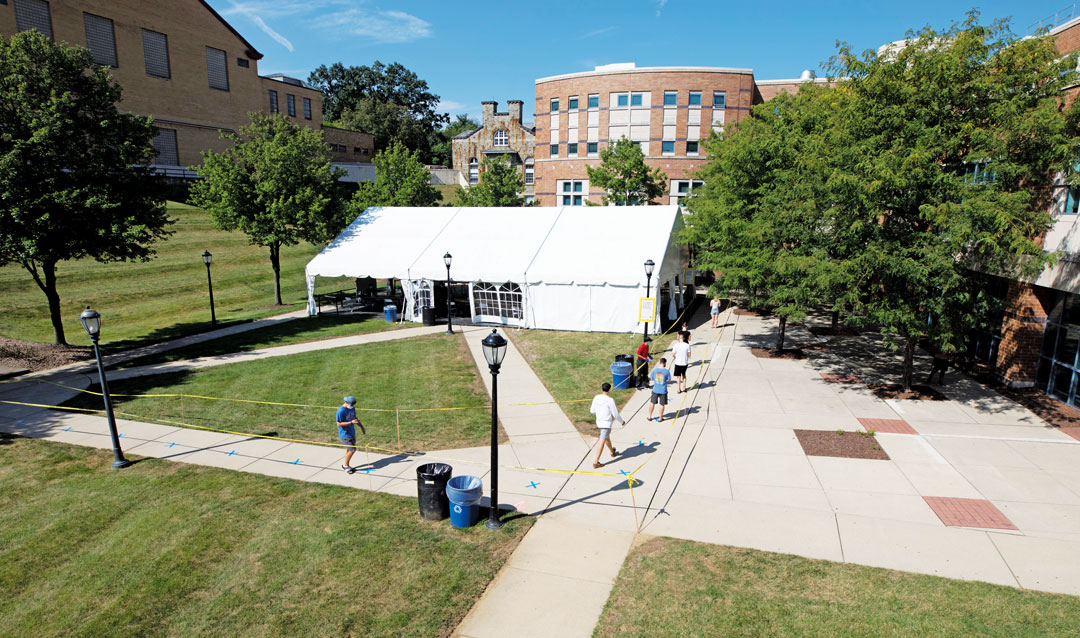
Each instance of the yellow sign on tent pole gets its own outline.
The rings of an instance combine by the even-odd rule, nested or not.
[[[647,297],[639,299],[639,322],[653,322],[656,314],[656,300],[653,298]]]
[[[685,268],[683,276],[684,284],[691,285],[695,285],[695,269],[691,268]]]

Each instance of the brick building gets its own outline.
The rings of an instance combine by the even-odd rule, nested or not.
[[[535,133],[533,128],[526,127],[522,121],[523,100],[510,100],[507,104],[507,112],[498,112],[495,100],[482,102],[482,121],[480,127],[458,134],[452,141],[452,168],[460,172],[469,184],[478,183],[484,157],[501,156],[508,158],[512,165],[519,167],[523,175],[526,202],[532,202],[534,195],[534,155]]]
[[[32,28],[55,40],[88,48],[97,63],[111,67],[112,76],[124,89],[120,109],[153,117],[160,131],[154,143],[159,152],[157,165],[164,170],[182,171],[184,167],[200,163],[202,150],[223,151],[227,143],[220,139],[219,131],[234,131],[249,122],[249,112],[280,112],[299,125],[322,129],[322,93],[291,77],[258,75],[258,61],[263,56],[203,0],[0,0],[0,35],[6,37]],[[371,162],[372,135],[351,131],[336,133],[332,145],[334,162],[345,164]]]

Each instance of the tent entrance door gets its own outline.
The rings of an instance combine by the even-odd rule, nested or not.
[[[481,281],[470,284],[470,294],[472,302],[474,322],[483,323],[497,323],[505,325],[519,327],[524,325],[524,303],[522,289],[518,284],[509,282],[499,285]]]

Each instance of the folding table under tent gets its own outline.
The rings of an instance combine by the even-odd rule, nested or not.
[[[659,301],[659,288],[666,284],[674,302],[681,308],[686,251],[677,238],[684,224],[678,205],[659,206],[599,207],[449,208],[372,207],[365,211],[307,265],[308,315],[318,314],[314,298],[315,277],[366,277],[401,280],[407,298],[402,317],[419,322],[423,308],[433,306],[433,284],[445,281],[444,253],[453,255],[451,274],[454,283],[469,282],[470,314],[474,322],[543,329],[613,332],[634,332],[643,326],[638,320],[638,300],[645,295],[646,277],[642,263],[651,258],[655,263],[650,296]]]

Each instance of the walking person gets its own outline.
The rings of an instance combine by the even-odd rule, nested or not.
[[[933,359],[932,368],[925,382],[927,384],[931,383],[935,372],[939,375],[938,385],[944,385],[944,375],[950,364],[948,357],[938,348],[933,348]]]
[[[686,391],[686,374],[691,353],[691,347],[689,343],[689,332],[683,331],[679,333],[677,342],[672,347],[674,366],[673,374],[677,381],[678,394]]]
[[[613,447],[610,436],[613,423],[616,419],[621,425],[625,425],[625,421],[620,416],[614,400],[609,396],[609,392],[612,387],[610,383],[604,382],[601,387],[602,393],[595,396],[589,411],[596,415],[596,421],[599,432],[599,438],[595,460],[592,468],[599,468],[603,466],[600,462],[601,454],[606,444],[613,458],[619,456],[619,452]]]
[[[649,377],[648,370],[648,363],[652,360],[649,349],[652,339],[649,337],[645,337],[642,343],[637,349],[635,363],[636,385],[636,389],[643,389],[648,386],[648,381]]]
[[[710,327],[714,329],[718,327],[721,303],[719,297],[713,297],[710,301],[710,316],[711,320]]]
[[[667,386],[671,379],[671,374],[666,368],[667,361],[666,358],[661,358],[658,364],[653,370],[650,376],[653,382],[652,391],[650,398],[650,403],[648,420],[653,420],[653,411],[657,404],[661,405],[660,412],[660,416],[654,420],[657,422],[662,422],[668,397]]]
[[[343,405],[337,409],[336,418],[339,440],[347,446],[344,463],[341,468],[349,474],[353,474],[357,468],[351,467],[350,462],[356,450],[355,426],[359,426],[362,432],[366,436],[366,429],[356,416],[355,404],[357,400],[352,396],[345,396]]]

